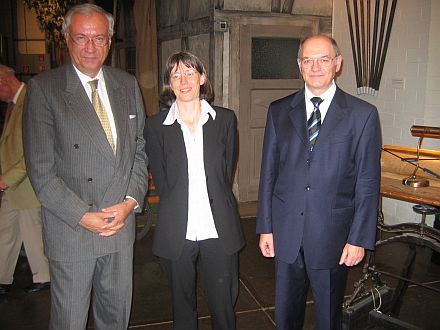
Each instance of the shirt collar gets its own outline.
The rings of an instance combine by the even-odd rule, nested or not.
[[[179,113],[178,107],[176,102],[174,102],[171,106],[167,116],[163,122],[163,125],[171,125],[177,120],[180,118]],[[201,116],[210,114],[209,115],[211,116],[214,121],[216,117],[216,112],[206,100],[201,100]]]
[[[74,68],[77,73],[79,78],[81,81],[83,85],[87,85],[87,84],[89,81],[97,79],[104,82],[103,75],[102,67],[99,71],[97,75],[93,78],[91,78],[83,73],[74,66],[76,65],[73,65]]]
[[[327,101],[332,99],[336,91],[336,85],[334,80],[333,79],[332,84],[323,94],[322,93],[319,97],[325,101],[327,100]],[[305,87],[305,98],[306,102],[308,101],[312,98],[317,96],[313,94],[307,86],[306,84]]]
[[[18,100],[18,98],[20,94],[23,89],[25,84],[22,82],[19,88],[15,94],[12,100],[13,104],[16,104]]]

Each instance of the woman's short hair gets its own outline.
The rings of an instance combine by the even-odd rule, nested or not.
[[[180,64],[182,64],[187,67],[194,68],[200,75],[205,74],[205,80],[204,84],[200,86],[200,99],[203,99],[210,103],[214,101],[214,92],[211,84],[208,78],[207,73],[205,69],[203,64],[198,57],[191,53],[183,51],[176,53],[172,54],[168,59],[165,65],[165,68],[163,76],[163,87],[160,100],[162,107],[170,107],[176,99],[175,95],[171,88],[171,74],[174,68]]]

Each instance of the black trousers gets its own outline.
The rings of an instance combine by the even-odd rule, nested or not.
[[[235,329],[235,315],[234,308],[238,295],[239,290],[238,267],[238,252],[231,255],[225,253],[219,239],[209,239],[197,242],[186,240],[181,256],[176,260],[161,258],[161,263],[168,278],[172,293],[174,329],[191,330],[197,329],[197,296],[196,291],[197,275],[200,275],[202,285],[212,320],[212,329],[218,329],[231,330]]]

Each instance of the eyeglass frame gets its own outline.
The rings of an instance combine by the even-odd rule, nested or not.
[[[102,35],[102,34],[91,37],[89,37],[83,34],[78,34],[74,36],[69,33],[69,39],[71,39],[73,43],[74,43],[79,46],[83,47],[87,45],[90,42],[96,47],[102,48],[108,45],[111,39],[110,36]],[[105,38],[105,43],[101,45],[97,44],[95,40],[97,38],[100,37]],[[86,41],[83,44],[74,39],[78,37],[84,37]]]
[[[306,57],[299,59],[298,60],[302,68],[306,69],[310,69],[316,62],[320,67],[325,68],[326,68],[330,67],[331,63],[341,54],[337,55],[332,58],[326,55],[327,56],[324,56],[316,58],[310,57]],[[310,61],[310,64],[304,64],[304,61],[306,60]],[[322,61],[328,60],[328,62],[323,62],[327,64],[323,64]]]
[[[196,75],[197,74],[201,74],[194,68],[190,68],[190,69],[183,71],[175,71],[175,72],[170,74],[170,80],[173,81],[180,81],[182,77],[183,76],[184,76],[188,79],[193,79]]]

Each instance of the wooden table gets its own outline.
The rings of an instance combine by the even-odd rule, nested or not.
[[[401,179],[393,178],[389,177],[386,173],[381,176],[381,185],[380,192],[382,197],[385,197],[409,202],[417,204],[425,204],[429,205],[440,206],[440,187],[431,185],[427,187],[414,188],[403,184]]]
[[[398,157],[416,157],[417,153],[415,148],[411,148],[395,146],[384,146],[384,149],[390,152],[382,151],[381,164],[381,185],[380,192],[382,197],[390,198],[409,202],[417,204],[425,204],[429,205],[440,206],[440,180],[432,176],[425,173],[419,168],[416,175],[420,177],[427,178],[431,186],[415,188],[403,184],[402,180],[412,174],[414,166],[406,162],[401,161]],[[436,173],[440,173],[440,160],[428,160],[431,159],[440,159],[440,151],[434,150],[430,150],[420,149],[420,165],[424,167],[428,168]]]

